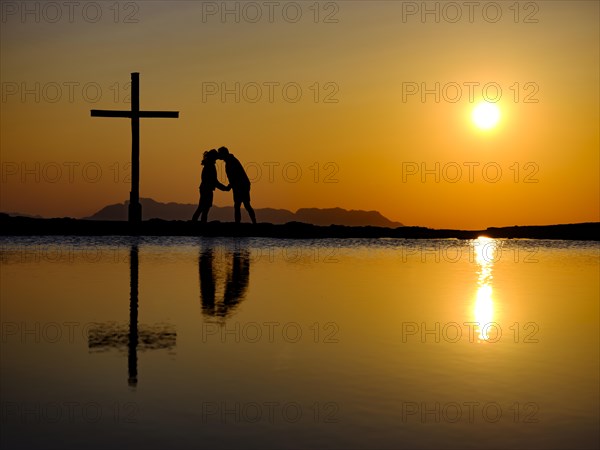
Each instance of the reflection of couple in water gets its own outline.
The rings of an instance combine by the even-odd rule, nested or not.
[[[249,284],[250,264],[249,252],[245,249],[231,252],[225,252],[224,256],[231,256],[230,265],[226,260],[216,261],[214,250],[209,248],[201,251],[199,257],[200,295],[203,313],[208,316],[223,318],[227,318],[244,298]],[[221,301],[217,301],[217,291],[222,291],[217,286],[219,279],[218,275],[223,267],[227,271],[224,283],[224,290]]]
[[[255,213],[250,203],[250,191],[251,183],[240,161],[224,147],[220,147],[218,151],[214,149],[204,152],[204,156],[202,162],[203,168],[201,176],[200,193],[200,198],[198,207],[192,217],[192,221],[197,221],[199,216],[201,223],[206,223],[209,210],[212,206],[213,202],[213,191],[217,188],[223,191],[233,190],[233,194],[235,215],[235,223],[241,222],[241,214],[240,207],[243,204],[254,224],[256,223]],[[216,163],[217,159],[222,159],[225,163],[225,171],[230,184],[226,186],[220,183],[217,176]]]

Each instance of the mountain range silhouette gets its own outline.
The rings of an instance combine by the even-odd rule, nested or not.
[[[285,209],[263,208],[255,209],[259,221],[275,224],[283,224],[291,222],[300,222],[322,226],[336,225],[357,226],[372,226],[393,228],[405,226],[401,223],[389,220],[377,211],[347,210],[340,208],[302,208],[294,212]],[[171,220],[189,220],[196,209],[197,204],[164,203],[158,202],[150,198],[140,198],[144,220],[154,219]],[[128,216],[128,201],[106,206],[90,216],[82,219],[93,220],[126,221]],[[213,206],[209,215],[209,221],[232,222],[234,217],[234,211],[232,206],[223,207]],[[249,221],[243,211],[242,216],[242,221]]]

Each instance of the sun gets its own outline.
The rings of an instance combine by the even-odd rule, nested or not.
[[[483,101],[475,106],[472,115],[472,119],[475,125],[479,128],[483,130],[488,130],[494,128],[498,123],[500,119],[500,111],[496,104]]]

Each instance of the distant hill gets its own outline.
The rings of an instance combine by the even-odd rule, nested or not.
[[[300,209],[295,213],[285,209],[261,208],[255,210],[258,221],[276,224],[283,224],[296,221],[321,226],[335,225],[358,226],[371,226],[395,228],[402,227],[402,223],[391,221],[376,211],[350,210],[339,208],[329,208],[325,209],[307,208]],[[173,220],[190,220],[197,206],[196,204],[162,203],[149,198],[142,198],[141,201],[144,220],[154,219]],[[118,204],[108,205],[91,216],[84,218],[90,220],[127,220],[128,212],[128,202]],[[233,207],[224,207],[212,206],[209,215],[209,221],[232,222],[234,217]],[[242,207],[242,221],[249,221],[248,217]]]
[[[14,212],[7,212],[3,214],[7,214],[8,216],[17,217],[22,217],[38,219],[44,219],[44,217],[39,215],[33,215],[24,213]]]

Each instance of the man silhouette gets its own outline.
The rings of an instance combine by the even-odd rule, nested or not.
[[[235,218],[235,223],[240,223],[241,219],[241,213],[240,208],[242,203],[249,214],[253,224],[256,224],[255,213],[250,203],[250,191],[251,183],[240,161],[232,154],[231,155],[226,147],[220,147],[218,150],[219,158],[225,162],[225,169],[227,177],[229,181],[229,185],[233,191]]]

